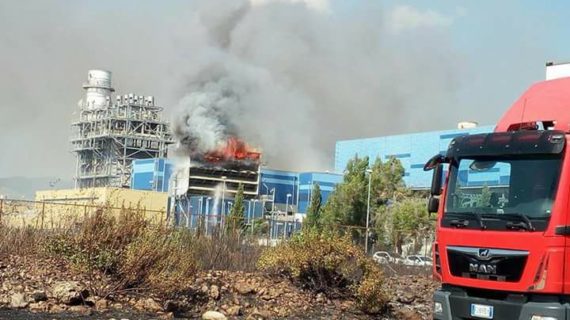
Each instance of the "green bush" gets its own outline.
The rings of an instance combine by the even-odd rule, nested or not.
[[[369,259],[360,248],[353,245],[349,237],[333,234],[324,234],[314,231],[306,231],[294,237],[290,241],[265,250],[258,261],[258,266],[261,270],[275,274],[285,275],[298,285],[304,288],[323,293],[330,297],[354,297],[357,301],[358,306],[366,313],[381,313],[386,309],[388,298],[382,287],[383,276],[379,266]]]

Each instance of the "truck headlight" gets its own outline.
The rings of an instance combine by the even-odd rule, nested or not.
[[[533,315],[530,320],[558,320],[558,318],[549,316]]]
[[[434,305],[434,313],[438,314],[442,314],[443,312],[443,308],[442,303],[438,302],[435,302]],[[543,320],[541,319],[531,319],[534,320]],[[548,320],[552,320],[550,319],[545,319]]]

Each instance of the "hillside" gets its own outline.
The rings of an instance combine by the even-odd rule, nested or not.
[[[4,178],[0,178],[0,194],[8,198],[33,200],[36,191],[52,188],[56,188],[60,189],[73,187],[73,183],[71,179],[66,180],[53,177],[34,177],[30,178],[26,177],[6,177]]]

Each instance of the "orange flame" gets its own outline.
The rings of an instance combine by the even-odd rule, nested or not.
[[[217,162],[235,160],[241,160],[259,161],[261,153],[257,151],[246,143],[236,137],[230,137],[226,142],[225,146],[217,150],[209,152],[204,155],[204,159],[210,162]]]

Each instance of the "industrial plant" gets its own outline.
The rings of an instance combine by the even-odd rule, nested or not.
[[[44,190],[36,193],[36,200],[53,203],[107,205],[114,207],[137,206],[154,213],[153,219],[192,229],[204,226],[208,231],[220,226],[231,209],[239,186],[243,186],[246,224],[253,225],[255,221],[268,221],[270,238],[288,237],[300,227],[312,197],[311,193],[314,183],[320,186],[323,204],[342,178],[342,173],[347,163],[353,156],[387,159],[393,156],[401,161],[405,169],[404,180],[412,189],[427,189],[431,177],[422,170],[423,160],[433,154],[443,151],[451,139],[458,136],[491,131],[493,127],[485,126],[480,127],[473,123],[460,123],[458,129],[343,141],[337,142],[335,153],[335,172],[297,172],[271,169],[263,166],[262,152],[237,136],[230,136],[214,150],[184,152],[181,160],[168,154],[169,148],[174,151],[180,143],[173,135],[169,122],[163,116],[163,108],[156,104],[154,96],[129,94],[115,95],[111,80],[111,72],[102,70],[90,70],[83,88],[85,93],[79,104],[78,118],[72,123],[73,133],[71,140],[72,151],[76,154],[75,188],[64,190]],[[65,211],[69,216],[81,213],[60,208],[52,212]],[[493,185],[491,178],[481,176],[486,180],[472,182]],[[50,218],[53,224],[64,217]]]

